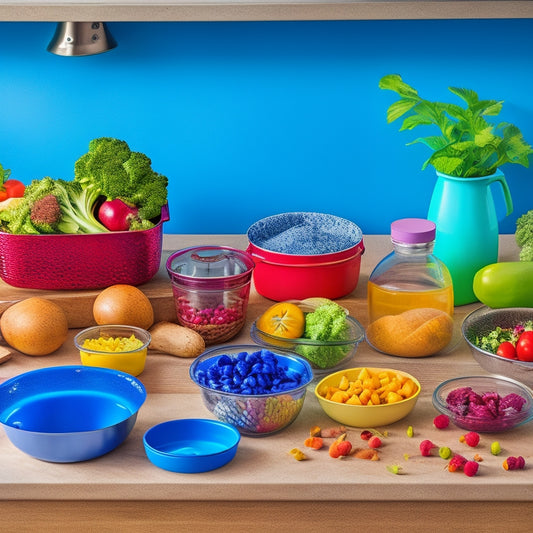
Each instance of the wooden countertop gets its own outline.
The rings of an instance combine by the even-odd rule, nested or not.
[[[4,525],[17,523],[22,509],[28,514],[27,531],[41,529],[51,519],[54,528],[71,525],[85,515],[86,526],[115,529],[121,525],[149,524],[161,531],[187,525],[197,527],[212,525],[213,512],[218,513],[221,528],[225,524],[235,531],[250,531],[250,523],[267,528],[271,513],[280,513],[280,524],[290,525],[292,531],[311,530],[319,524],[343,527],[342,513],[360,527],[363,520],[378,520],[380,528],[409,519],[411,531],[425,531],[427,515],[444,518],[448,530],[474,516],[480,521],[475,530],[487,520],[505,517],[507,530],[516,532],[532,518],[533,478],[531,474],[533,430],[531,423],[505,434],[483,435],[477,451],[483,458],[478,475],[473,478],[445,471],[446,462],[439,457],[421,457],[417,447],[425,438],[467,456],[475,454],[458,441],[464,431],[454,427],[436,430],[431,423],[436,413],[430,402],[435,385],[454,376],[485,373],[472,358],[458,330],[463,317],[480,304],[456,307],[457,338],[454,347],[445,354],[423,359],[402,359],[377,353],[363,342],[356,353],[352,366],[384,366],[404,370],[417,376],[423,386],[420,398],[411,416],[386,428],[389,435],[380,451],[381,461],[374,462],[355,459],[333,460],[324,452],[308,452],[309,461],[296,462],[287,452],[294,447],[304,448],[303,443],[312,425],[325,427],[335,425],[321,410],[310,386],[300,417],[288,428],[276,435],[260,438],[243,437],[234,461],[219,470],[200,474],[178,474],[160,470],[146,459],[141,438],[149,427],[169,419],[195,417],[211,418],[188,374],[189,360],[150,352],[144,373],[139,377],[149,392],[131,435],[120,447],[103,457],[88,462],[69,464],[46,463],[26,456],[11,444],[2,430],[0,434],[0,509]],[[387,236],[366,236],[358,288],[340,301],[366,327],[366,281],[375,264],[391,249]],[[18,354],[0,367],[0,381],[37,367],[80,363],[71,340],[77,330],[71,330],[71,337],[57,353],[39,358]],[[244,249],[248,243],[243,235],[193,236],[164,236],[164,249],[170,251],[197,244],[229,245]],[[246,324],[232,344],[250,343],[249,331],[252,321],[272,303],[252,290]],[[508,455],[522,455],[529,467],[522,471],[506,472],[500,464]],[[165,272],[160,272],[152,283],[160,299],[171,298],[170,284]],[[512,236],[501,236],[501,260],[514,260],[518,252]],[[498,439],[504,451],[497,457],[490,454],[490,443]],[[385,466],[400,463],[403,475],[392,475]],[[360,430],[348,430],[353,442],[358,441]],[[410,424],[416,435],[409,439],[405,431]],[[143,288],[150,294],[151,283]],[[463,508],[468,516],[456,513]],[[119,526],[109,526],[116,519]]]

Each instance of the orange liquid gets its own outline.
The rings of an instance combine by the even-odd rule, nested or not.
[[[432,308],[441,310],[453,317],[453,286],[440,289],[432,289],[424,291],[401,290],[389,290],[368,281],[368,295],[369,315],[370,323],[385,315],[396,315],[410,309],[419,308]]]

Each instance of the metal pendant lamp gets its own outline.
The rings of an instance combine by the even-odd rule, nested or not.
[[[102,53],[114,48],[118,45],[108,30],[105,23],[101,22],[61,22],[57,24],[55,33],[47,48],[48,51],[57,55],[66,56],[84,56]]]

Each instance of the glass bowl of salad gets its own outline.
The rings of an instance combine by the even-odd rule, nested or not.
[[[506,431],[533,420],[533,396],[530,389],[515,380],[497,376],[466,376],[447,380],[440,384],[434,391],[432,400],[435,408],[441,413],[447,415],[456,426],[471,431],[490,433]]]
[[[480,366],[489,372],[511,378],[533,388],[533,308],[510,308],[494,309],[483,306],[468,314],[462,323],[462,334],[471,351],[474,358]]]

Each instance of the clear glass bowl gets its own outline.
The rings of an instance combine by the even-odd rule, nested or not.
[[[476,346],[476,338],[485,336],[497,327],[511,328],[528,320],[533,320],[533,308],[512,308],[492,309],[483,305],[467,315],[462,324],[462,334],[474,358],[482,368],[493,374],[505,376],[525,384],[529,387],[533,387],[533,362],[526,362],[504,358]]]
[[[450,379],[440,384],[434,391],[432,399],[434,407],[441,413],[447,415],[456,426],[471,431],[489,433],[506,431],[512,429],[533,419],[533,396],[531,390],[517,381],[507,378],[496,376],[469,376]],[[486,393],[495,393],[502,398],[510,394],[516,394],[524,398],[525,402],[520,411],[510,408],[501,408],[483,409],[483,413],[479,415],[467,413],[467,404],[463,404],[462,408],[457,407],[453,409],[447,404],[447,397],[452,391],[469,386],[476,395],[482,395]],[[492,415],[488,413],[492,411]]]
[[[307,387],[313,379],[312,369],[306,360],[293,354],[272,351],[256,345],[234,345],[214,348],[205,352],[193,361],[190,367],[190,378],[200,388],[204,405],[216,418],[237,428],[242,435],[249,436],[264,436],[279,432],[293,422],[301,411],[306,394]],[[233,360],[238,359],[240,354],[251,354],[263,350],[273,353],[278,362],[284,369],[285,374],[292,375],[298,383],[294,388],[277,392],[262,394],[243,394],[215,389],[206,384],[204,377],[213,365],[220,366],[222,357],[228,356]]]
[[[359,343],[363,341],[365,336],[364,328],[356,319],[347,315],[346,319],[348,330],[347,339],[340,341],[320,341],[303,338],[289,339],[270,334],[259,329],[257,325],[258,319],[252,324],[250,335],[253,341],[261,345],[274,349],[289,350],[308,360],[316,377],[347,367],[355,355]],[[298,304],[304,312],[312,312],[313,308]]]

